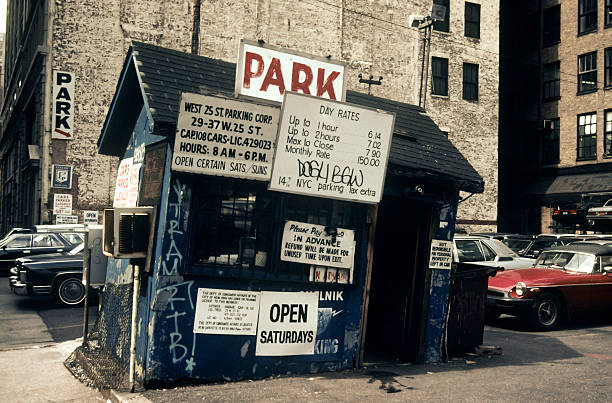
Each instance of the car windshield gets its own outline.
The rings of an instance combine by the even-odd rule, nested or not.
[[[539,256],[535,263],[535,267],[540,268],[560,269],[574,271],[584,273],[592,273],[596,259],[596,255],[582,253],[559,251],[546,251]]]
[[[527,239],[517,239],[507,238],[509,239],[505,239],[501,240],[504,244],[514,251],[517,252],[524,250],[529,245],[531,241]]]
[[[84,243],[81,243],[68,252],[69,255],[75,255],[83,252],[84,248]]]

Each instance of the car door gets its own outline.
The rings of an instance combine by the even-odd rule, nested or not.
[[[591,298],[590,304],[593,309],[602,310],[609,312],[612,308],[612,274],[606,272],[604,269],[612,267],[612,255],[599,256],[593,273],[591,276],[590,298]]]
[[[37,233],[32,235],[32,254],[44,254],[51,253],[62,252],[68,249],[69,243],[61,239],[57,234],[51,233]]]
[[[31,253],[32,234],[13,234],[2,247],[0,251],[0,268],[4,271],[8,270],[13,266],[15,259],[32,254]]]

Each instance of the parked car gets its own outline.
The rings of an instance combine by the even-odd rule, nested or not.
[[[534,259],[525,258],[521,257],[509,248],[499,240],[478,236],[468,236],[458,235],[454,237],[454,261],[464,263],[475,263],[500,267],[507,269],[513,269],[526,268],[533,265]]]
[[[510,233],[475,233],[471,235],[473,235],[485,237],[499,240],[515,252],[519,253],[518,252],[528,247],[531,242],[535,237],[531,235],[525,235]]]
[[[608,199],[601,207],[593,207],[588,209],[586,217],[587,221],[594,229],[599,230],[606,232],[612,231],[612,199]]]
[[[85,288],[82,283],[83,257],[84,244],[82,243],[68,252],[39,255],[17,259],[15,266],[11,269],[10,286],[13,292],[18,295],[54,295],[59,302],[65,305],[71,306],[80,304],[85,296]]]
[[[598,311],[609,313],[612,308],[612,246],[583,243],[554,247],[542,252],[532,268],[498,273],[488,281],[487,316],[492,317],[505,313],[522,317],[529,320],[537,329],[546,330],[557,328],[563,320],[584,313],[594,313]]]
[[[59,253],[68,251],[74,248],[75,244],[68,239],[77,242],[76,236],[81,234],[71,231],[67,232],[66,234],[58,232],[33,232],[25,233],[16,231],[10,234],[0,242],[0,273],[8,273],[11,267],[15,264],[15,260],[21,257],[33,255]]]

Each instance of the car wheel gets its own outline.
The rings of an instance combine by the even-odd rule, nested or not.
[[[85,288],[82,283],[80,278],[72,277],[67,277],[59,280],[56,284],[55,291],[55,295],[58,301],[63,304],[71,306],[77,305],[81,303],[84,299],[85,295]]]
[[[536,300],[532,308],[531,316],[532,322],[537,329],[544,330],[551,330],[556,328],[560,323],[563,315],[561,302],[559,298],[553,294],[549,293],[545,293]]]

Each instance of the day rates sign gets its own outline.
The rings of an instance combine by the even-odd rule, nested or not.
[[[268,180],[270,177],[279,113],[277,108],[223,98],[187,93],[182,94],[171,170],[201,174],[233,177],[257,180]]]
[[[353,105],[295,93],[285,93],[278,133],[277,146],[269,187],[272,190],[370,203],[378,203],[381,199],[392,132],[394,125],[394,114]]]

